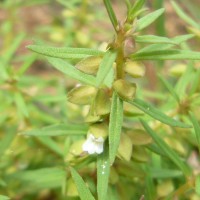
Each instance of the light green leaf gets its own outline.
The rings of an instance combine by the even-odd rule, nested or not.
[[[171,1],[172,5],[176,12],[179,16],[181,18],[187,23],[193,27],[198,28],[196,29],[200,29],[200,27],[198,23],[197,23],[190,17],[186,14],[185,14],[186,12],[182,10],[178,4],[173,1]]]
[[[27,189],[30,188],[30,190],[43,189],[52,188],[56,188],[61,187],[62,184],[65,177],[66,172],[64,170],[57,168],[41,168],[43,169],[32,170],[20,171],[10,175],[9,178],[10,178],[12,182],[14,179],[19,180],[20,180],[21,183],[25,184]]]
[[[123,102],[118,96],[116,93],[117,92],[114,92],[112,98],[111,111],[110,115],[109,130],[109,155],[110,163],[113,164],[115,157],[116,156],[120,141],[121,132],[123,120]]]
[[[2,59],[4,65],[5,67],[12,58],[13,60],[13,56],[19,46],[25,37],[26,34],[22,32],[23,33],[18,34],[15,38],[8,50],[3,54]]]
[[[115,30],[116,30],[118,24],[117,19],[112,7],[110,0],[104,0],[104,4],[106,8],[108,14],[111,22]]]
[[[10,200],[10,198],[6,196],[0,195],[0,200]]]
[[[130,17],[135,17],[135,14],[138,13],[139,9],[140,11],[144,5],[146,1],[147,0],[136,0],[133,6],[130,11],[129,16]]]
[[[200,52],[189,51],[185,50],[159,50],[161,51],[142,52],[136,53],[131,56],[133,60],[200,60]]]
[[[200,126],[198,122],[198,121],[193,113],[190,113],[190,118],[193,124],[193,125],[195,132],[197,142],[199,151],[200,153]]]
[[[164,85],[168,90],[174,98],[179,104],[180,100],[176,92],[175,91],[173,86],[160,75],[158,75],[158,76]]]
[[[196,178],[195,183],[195,189],[196,193],[200,196],[200,176],[199,174]]]
[[[96,80],[94,76],[88,75],[80,71],[70,64],[65,61],[62,60],[57,58],[53,58],[47,57],[48,62],[54,67],[58,70],[72,78],[73,78],[81,82],[86,84],[95,86],[95,84]]]
[[[84,181],[80,175],[74,170],[76,169],[71,168],[71,174],[74,181],[76,185],[79,195],[81,199],[82,200],[95,200],[95,199],[91,193],[89,189],[86,185]]]
[[[183,176],[183,173],[181,171],[177,170],[165,169],[151,168],[150,171],[152,178],[161,179],[175,178]]]
[[[130,100],[128,101],[127,102],[135,106],[146,113],[147,114],[155,119],[156,119],[161,122],[168,125],[175,127],[186,128],[190,128],[191,126],[175,120],[174,119],[169,117],[156,108],[152,106],[152,105],[145,102],[139,99],[135,99],[131,101]]]
[[[47,126],[40,129],[32,130],[24,132],[23,134],[27,135],[38,136],[57,136],[74,135],[83,135],[87,134],[87,127],[78,125],[62,124],[57,124],[55,125]]]
[[[144,35],[140,36],[136,36],[135,38],[135,41],[138,43],[152,43],[157,44],[155,43],[164,44],[171,44],[178,45],[178,43],[177,43],[172,39],[171,39],[164,37],[157,36],[151,35]]]
[[[104,81],[109,73],[110,71],[113,66],[113,64],[116,58],[116,52],[107,51],[100,64],[99,69],[97,73],[96,81],[96,85],[97,87],[104,83]]]
[[[52,151],[56,153],[57,154],[62,157],[63,156],[63,152],[57,143],[51,138],[47,136],[39,136],[41,137],[37,137],[37,138],[41,143]]]
[[[145,16],[138,20],[137,25],[136,31],[140,31],[148,26],[153,22],[161,15],[163,14],[165,9],[163,8],[160,9],[155,11]]]
[[[164,140],[159,137],[148,125],[145,121],[141,119],[142,120],[140,120],[142,124],[145,129],[150,135],[158,146],[163,150],[168,157],[177,167],[181,169],[181,170],[186,176],[190,176],[192,172],[188,165],[184,162],[181,159],[168,145],[164,142]]]
[[[23,116],[28,117],[29,115],[26,104],[25,103],[23,96],[22,97],[21,93],[17,92],[16,94],[15,92],[15,101],[19,114]]]
[[[154,44],[147,46],[143,48],[136,52],[138,53],[145,52],[149,52],[156,51],[165,50],[169,49],[175,45],[173,44]],[[183,35],[175,37],[171,39],[173,42],[179,45],[183,42],[184,42],[194,37],[194,35],[192,34],[186,34],[188,35]]]
[[[104,55],[104,52],[99,50],[94,49],[80,48],[79,48],[61,47],[61,48],[45,46],[41,45],[31,45],[27,46],[28,49],[40,54],[51,57],[57,58],[74,59],[79,58],[77,59],[85,58],[85,57],[93,55],[94,56],[99,56]]]
[[[97,160],[97,186],[98,200],[105,200],[107,196],[108,184],[109,177],[110,171],[110,166],[109,157],[108,148],[106,147],[104,147],[104,150],[102,154],[98,155]]]

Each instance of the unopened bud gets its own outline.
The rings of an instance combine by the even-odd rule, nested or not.
[[[170,70],[171,71],[169,71],[171,75],[178,77],[180,77],[186,70],[187,66],[184,64],[179,63],[179,64],[174,65]]]
[[[91,104],[91,103],[93,100],[96,94],[96,88],[91,86],[78,86],[80,87],[76,87],[69,92],[68,95],[68,101],[75,104],[82,105],[87,105]]]
[[[99,65],[101,62],[102,58],[98,56],[91,56],[89,57],[88,57],[80,61],[80,62],[76,64],[76,68],[83,72],[87,74],[96,75],[97,71],[98,71]]]
[[[90,134],[92,134],[96,137],[94,138],[98,138],[101,137],[105,139],[106,137],[107,139],[108,133],[108,125],[104,122],[102,123],[96,123],[91,125],[88,132]]]
[[[144,76],[145,74],[145,66],[141,63],[133,61],[127,61],[125,64],[125,69],[124,67],[125,72],[129,74],[131,76],[135,78],[140,78]]]
[[[105,115],[110,113],[110,110],[111,104],[109,95],[107,94],[105,89],[99,89],[96,96],[95,100],[94,104],[95,102],[95,110],[97,115]]]
[[[122,99],[132,100],[135,96],[136,90],[136,84],[132,83],[130,83],[122,79],[119,79],[115,81],[113,85],[114,90],[115,90]]]

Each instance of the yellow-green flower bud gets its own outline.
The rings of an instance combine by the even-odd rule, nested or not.
[[[136,90],[136,84],[132,83],[130,83],[122,79],[119,79],[115,81],[113,85],[114,90],[115,90],[122,99],[132,100],[135,96]]]
[[[103,122],[104,123],[100,123],[92,124],[89,129],[88,133],[94,135],[95,138],[97,138],[101,137],[105,139],[106,137],[107,139],[108,133],[108,127],[107,123]]]
[[[68,97],[68,101],[75,104],[82,105],[87,105],[91,104],[91,103],[93,100],[96,94],[96,90],[97,91],[95,87],[89,86],[78,86],[80,87],[76,87],[69,92],[67,96]]]
[[[144,112],[139,109],[133,105],[129,103],[124,102],[124,114],[127,116],[133,117],[138,116],[144,115]]]
[[[125,72],[129,74],[131,77],[136,78],[140,78],[144,76],[145,74],[145,66],[141,63],[133,61],[127,61],[125,64],[125,69],[124,67]]]
[[[118,150],[119,157],[127,161],[130,161],[132,153],[132,143],[128,135],[127,135],[123,133],[121,136],[120,143]]]
[[[91,56],[89,57],[88,57],[80,61],[80,62],[76,64],[76,68],[83,72],[87,74],[96,75],[97,71],[98,71],[99,65],[101,62],[102,58],[98,56]]]
[[[110,109],[111,105],[110,98],[108,92],[107,94],[105,89],[99,89],[96,96],[94,104],[95,104],[95,110],[97,115],[105,115],[110,113]]]
[[[175,65],[169,70],[171,71],[169,71],[171,75],[178,77],[179,77],[186,71],[187,65],[183,64],[179,64],[181,63]]]

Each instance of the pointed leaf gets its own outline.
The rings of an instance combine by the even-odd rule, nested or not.
[[[191,26],[196,28],[199,29],[200,29],[200,28],[199,24],[195,22],[192,18],[187,15],[185,11],[183,11],[179,5],[173,1],[171,1],[172,5],[176,12],[179,16],[181,18],[187,23]]]
[[[116,30],[118,24],[117,19],[113,10],[110,0],[104,0],[104,3],[108,14],[111,22],[115,30]]]
[[[28,49],[40,54],[51,57],[58,58],[73,59],[80,58],[78,59],[84,58],[88,56],[99,56],[104,55],[104,52],[99,50],[94,49],[80,48],[79,48],[61,47],[61,48],[45,46],[41,45],[31,45],[27,46]]]
[[[162,82],[171,94],[178,103],[180,102],[180,100],[176,92],[175,91],[173,86],[160,75],[158,75],[158,76]]]
[[[136,0],[133,6],[130,11],[130,14],[128,15],[132,15],[134,17],[136,13],[140,10],[141,10],[144,5],[146,0]]]
[[[143,35],[141,36],[137,36],[135,37],[135,41],[138,43],[152,43],[157,44],[155,43],[162,44],[172,44],[176,45],[179,43],[177,43],[172,39],[167,38],[165,37],[150,35]]]
[[[107,196],[108,184],[109,177],[110,171],[110,166],[109,157],[108,148],[105,148],[103,153],[99,155],[98,154],[97,161],[97,186],[98,200],[105,200]]]
[[[73,78],[81,82],[86,84],[95,86],[95,82],[96,80],[94,76],[90,75],[88,75],[80,71],[70,64],[62,60],[57,58],[53,58],[47,57],[48,62],[54,67],[58,70],[72,78]]]
[[[183,50],[159,50],[161,51],[142,52],[136,53],[132,55],[132,59],[137,60],[200,60],[200,52],[189,51]]]
[[[145,102],[139,99],[135,99],[131,101],[126,101],[129,103],[135,106],[146,113],[147,114],[157,120],[163,123],[174,127],[187,128],[191,127],[191,126],[175,120],[174,119],[169,117],[156,108],[152,106],[152,105]]]
[[[145,121],[141,119],[142,120],[140,120],[142,124],[145,129],[150,135],[154,140],[157,145],[163,150],[168,157],[177,167],[181,169],[181,170],[186,176],[190,176],[192,172],[188,165],[184,162],[181,159],[176,153],[176,152],[171,149],[155,132],[151,129]]]
[[[120,141],[120,137],[121,133],[123,118],[123,102],[118,96],[116,93],[117,92],[114,92],[112,98],[111,111],[110,115],[109,130],[109,155],[110,163],[113,164],[115,157],[116,156]]]
[[[155,11],[145,16],[138,20],[137,25],[136,31],[140,31],[148,26],[153,22],[161,15],[163,14],[165,9],[163,8],[160,9]]]
[[[102,60],[101,65],[100,63],[99,69],[97,73],[96,83],[97,87],[104,83],[105,78],[106,78],[113,66],[113,64],[116,58],[116,54],[115,52],[107,51],[105,55]]]
[[[23,134],[27,135],[38,136],[57,136],[74,135],[85,135],[87,132],[87,128],[83,126],[68,124],[57,124],[55,125],[47,126],[40,129],[32,130],[24,132]]]
[[[74,181],[76,185],[79,195],[81,199],[82,200],[95,200],[95,199],[91,193],[89,189],[86,185],[84,181],[80,175],[74,170],[76,169],[71,168],[71,174]]]
[[[195,183],[195,189],[196,193],[200,196],[200,176],[199,174],[196,178]]]

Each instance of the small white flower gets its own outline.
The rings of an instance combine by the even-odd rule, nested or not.
[[[85,151],[89,153],[90,154],[95,154],[93,153],[101,154],[103,151],[103,145],[104,141],[103,137],[95,138],[94,135],[90,134],[89,135],[87,139],[84,143],[82,147],[83,151]]]

